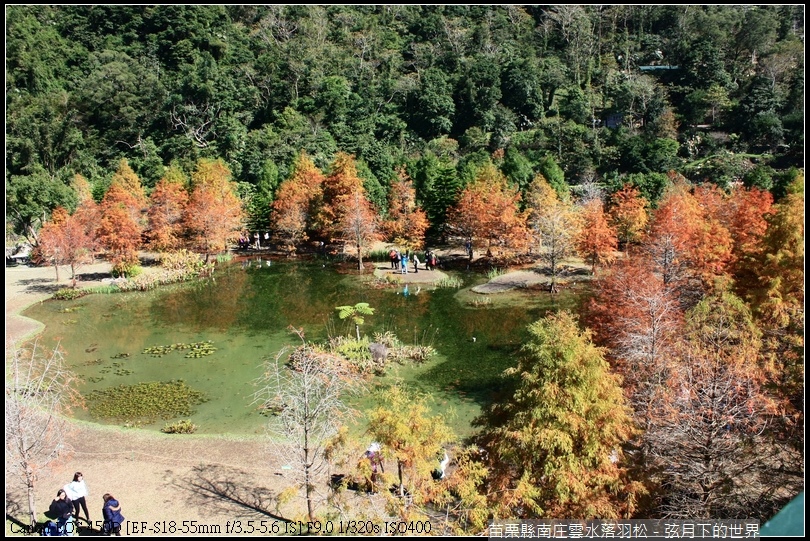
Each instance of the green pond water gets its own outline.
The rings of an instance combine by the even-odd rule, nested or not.
[[[433,345],[439,354],[420,365],[391,365],[385,375],[372,378],[369,389],[399,381],[432,397],[432,410],[449,415],[450,424],[461,437],[472,433],[471,421],[502,387],[499,374],[516,362],[516,352],[527,336],[526,327],[552,309],[577,308],[582,292],[570,291],[552,297],[544,292],[515,292],[484,296],[470,292],[470,288],[487,280],[480,274],[458,273],[464,284],[461,289],[437,289],[411,284],[406,297],[402,287],[373,288],[370,275],[340,274],[331,264],[272,262],[255,258],[220,265],[213,280],[167,286],[157,291],[90,295],[71,301],[48,300],[30,307],[23,314],[46,324],[41,340],[50,347],[59,342],[70,366],[83,380],[79,390],[85,395],[97,390],[142,382],[180,380],[209,397],[188,418],[198,426],[197,434],[263,434],[269,418],[261,415],[253,398],[264,360],[273,357],[283,347],[301,342],[287,327],[305,328],[307,340],[324,340],[330,335],[354,332],[353,324],[338,319],[335,307],[366,302],[376,309],[361,328],[361,333],[371,336],[374,331],[393,331],[403,342]],[[173,351],[158,358],[142,352],[148,347],[211,341],[217,351],[201,358],[185,358],[186,351]],[[351,400],[360,412],[374,406],[373,392]],[[123,424],[122,420],[111,421],[92,417],[88,410],[76,410],[75,417],[100,423]],[[166,423],[165,419],[141,427],[158,431]]]

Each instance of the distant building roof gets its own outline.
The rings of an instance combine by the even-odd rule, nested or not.
[[[674,70],[679,69],[679,66],[667,65],[648,65],[646,66],[639,66],[639,69],[642,71],[667,70]]]

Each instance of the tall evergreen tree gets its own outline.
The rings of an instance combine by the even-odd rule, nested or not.
[[[484,426],[482,441],[488,450],[492,473],[489,484],[496,516],[559,518],[615,518],[631,516],[641,486],[628,480],[622,461],[622,444],[634,434],[635,429],[622,392],[620,378],[611,372],[603,351],[592,343],[590,331],[580,330],[576,318],[566,310],[544,318],[529,326],[530,338],[516,367],[506,370],[504,375],[518,380],[512,400],[495,404],[480,421]]]

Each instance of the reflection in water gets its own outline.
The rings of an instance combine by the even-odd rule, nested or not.
[[[514,364],[528,325],[552,309],[576,306],[577,295],[558,295],[552,307],[550,295],[541,292],[500,294],[484,307],[471,305],[467,289],[484,279],[470,274],[460,276],[466,281],[464,290],[419,288],[417,295],[412,286],[405,295],[401,288],[376,289],[367,286],[359,276],[342,275],[320,264],[254,261],[221,265],[211,281],[175,285],[151,292],[88,296],[76,301],[50,301],[33,306],[24,314],[47,324],[43,339],[52,343],[60,339],[69,363],[83,379],[82,393],[124,384],[181,379],[210,398],[190,418],[202,433],[262,434],[266,423],[253,402],[254,385],[264,358],[271,358],[281,347],[299,340],[287,331],[288,326],[305,329],[308,340],[324,340],[329,334],[354,331],[343,321],[337,321],[335,307],[366,302],[376,309],[361,328],[362,333],[392,331],[404,342],[432,345],[440,354],[421,366],[395,365],[377,383],[385,385],[398,379],[434,396],[437,411],[455,411],[454,428],[463,435],[470,432],[469,423],[483,404],[493,399],[501,371]],[[157,358],[142,352],[147,348],[211,340],[217,349],[212,355],[188,359],[178,351]],[[371,405],[368,397],[354,404],[360,409]],[[79,411],[76,416],[88,419],[88,413]],[[163,421],[147,428],[161,429]]]

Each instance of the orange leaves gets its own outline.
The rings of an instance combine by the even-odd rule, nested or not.
[[[690,193],[686,187],[678,185],[665,195],[654,215],[654,219],[649,233],[644,240],[644,246],[666,285],[685,280],[691,275],[699,276],[705,285],[711,285],[714,278],[723,274],[731,260],[732,239],[730,234],[710,211],[714,205],[707,194],[702,195],[702,200]]]
[[[592,200],[582,207],[582,219],[583,225],[577,240],[577,249],[581,256],[591,263],[592,272],[595,272],[597,265],[605,265],[613,261],[615,252],[618,247],[617,237],[615,229],[609,225],[602,203],[598,200]]]
[[[62,265],[71,265],[75,275],[76,268],[80,265],[91,261],[93,257],[93,249],[94,241],[93,236],[82,221],[80,215],[70,216],[64,208],[58,206],[53,212],[51,221],[45,223],[40,233],[38,251],[41,257],[50,264],[55,266]]]
[[[306,231],[314,226],[316,206],[320,200],[325,177],[305,153],[301,153],[297,159],[292,176],[280,185],[271,209],[271,222],[278,236],[293,246],[298,242],[306,237]]]
[[[358,175],[354,156],[344,153],[339,153],[332,165],[332,172],[323,183],[323,202],[317,215],[316,226],[321,234],[338,236],[354,247],[358,260],[358,268],[362,270],[362,255],[370,243],[380,238],[378,231],[378,217],[376,211],[368,200],[362,181]]]
[[[322,234],[341,234],[334,227],[342,221],[342,213],[349,197],[358,190],[363,191],[363,184],[358,174],[354,156],[340,152],[336,157],[331,168],[331,173],[325,180],[323,184],[323,203],[318,221],[318,228]]]
[[[137,263],[138,259],[137,253],[142,244],[141,237],[144,228],[143,215],[146,205],[146,200],[138,178],[129,166],[126,160],[122,160],[118,170],[113,176],[112,183],[100,205],[101,216],[97,232],[99,241],[109,253],[111,262],[117,266]]]
[[[166,179],[161,179],[156,186],[150,198],[150,206],[148,212],[149,227],[147,233],[150,247],[160,251],[177,249],[181,247],[182,241],[183,226],[182,219],[189,197],[184,187],[179,182],[171,182]]]
[[[235,193],[235,186],[231,179],[230,172],[222,160],[200,160],[192,179],[193,191],[187,204],[184,222],[189,231],[192,243],[195,247],[208,255],[225,249],[229,241],[233,239],[241,228],[243,215],[240,202]]]
[[[389,206],[388,215],[389,219],[385,221],[384,227],[389,239],[403,239],[405,244],[412,249],[419,249],[423,245],[425,232],[429,225],[426,212],[417,206],[415,192],[412,182],[403,168],[399,170],[397,179],[392,182],[389,197]]]
[[[100,243],[109,251],[111,263],[116,266],[120,264],[127,265],[137,263],[138,259],[137,253],[141,245],[141,235],[142,229],[139,223],[132,219],[132,215],[124,205],[108,203],[104,208],[98,230]]]
[[[619,241],[625,246],[639,239],[648,221],[647,208],[648,204],[637,189],[628,184],[621,190],[613,194],[611,198],[610,217],[611,225],[616,228]]]
[[[341,204],[338,208],[340,219],[337,225],[337,229],[344,241],[354,247],[358,260],[358,269],[363,270],[362,256],[371,243],[380,239],[377,214],[366,197],[363,188],[359,187],[350,194],[340,198]]]
[[[448,213],[448,224],[461,236],[485,241],[488,247],[497,246],[509,251],[521,250],[527,248],[529,238],[526,223],[526,215],[518,209],[520,194],[517,188],[509,187],[505,177],[491,164],[487,164],[479,172],[476,180],[463,190],[456,205]]]

